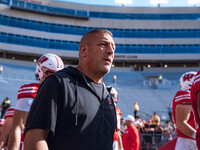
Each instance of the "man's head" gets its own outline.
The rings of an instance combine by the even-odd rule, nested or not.
[[[89,77],[96,82],[101,82],[102,77],[107,73],[109,72],[113,61],[114,57],[115,44],[113,40],[112,34],[110,31],[102,29],[97,29],[89,32],[84,35],[81,39],[79,49],[79,62],[78,69],[80,70]]]
[[[170,125],[170,121],[167,121],[165,122],[167,127]]]
[[[135,120],[140,120],[140,117],[139,116],[135,116]]]
[[[126,119],[122,118],[121,117],[120,122],[123,126],[125,124],[125,120]]]
[[[54,73],[64,68],[64,66],[63,62],[61,58],[55,54],[48,53],[43,55],[42,55],[37,62],[36,71],[35,75],[37,80],[41,83],[40,84],[50,75],[53,73]]]
[[[187,72],[182,75],[180,79],[180,86],[181,90],[191,90],[191,87],[194,80],[194,78],[197,73],[198,72],[191,71],[189,72]]]
[[[134,124],[135,118],[131,115],[127,115],[126,119],[125,117],[126,125],[129,126],[130,126]]]

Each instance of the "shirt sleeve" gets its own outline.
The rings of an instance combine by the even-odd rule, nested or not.
[[[31,105],[34,99],[32,98],[22,98],[18,100],[15,108],[17,110],[29,112]]]
[[[193,84],[194,88],[194,93],[196,94],[200,89],[200,70],[195,77]]]
[[[43,83],[40,87],[38,91],[37,95],[32,105],[27,119],[25,133],[25,135],[27,131],[31,129],[49,129],[54,135],[56,123],[57,117],[57,113],[58,107],[57,109],[58,100],[62,99],[61,98],[61,92],[59,83],[56,77],[54,76],[49,76]]]
[[[11,117],[12,118],[14,114],[14,107],[10,107],[10,109],[9,107],[5,114],[5,118],[7,118]]]
[[[158,122],[160,122],[160,117],[158,115]]]

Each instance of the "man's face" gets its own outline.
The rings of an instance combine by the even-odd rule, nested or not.
[[[128,128],[133,122],[129,120],[128,120],[125,121],[125,122]]]
[[[114,58],[114,54],[115,46],[113,39],[109,34],[105,33],[96,33],[91,39],[88,45],[87,46],[88,50],[87,59],[87,66],[90,67],[90,71],[94,74],[99,75],[103,77],[105,74],[109,72]]]

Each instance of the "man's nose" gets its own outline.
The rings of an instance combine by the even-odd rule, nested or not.
[[[115,45],[111,44],[109,44],[107,50],[108,52],[113,54],[115,50]]]

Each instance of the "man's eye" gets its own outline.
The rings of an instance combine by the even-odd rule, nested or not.
[[[104,43],[99,44],[102,46],[106,46],[106,44]]]

